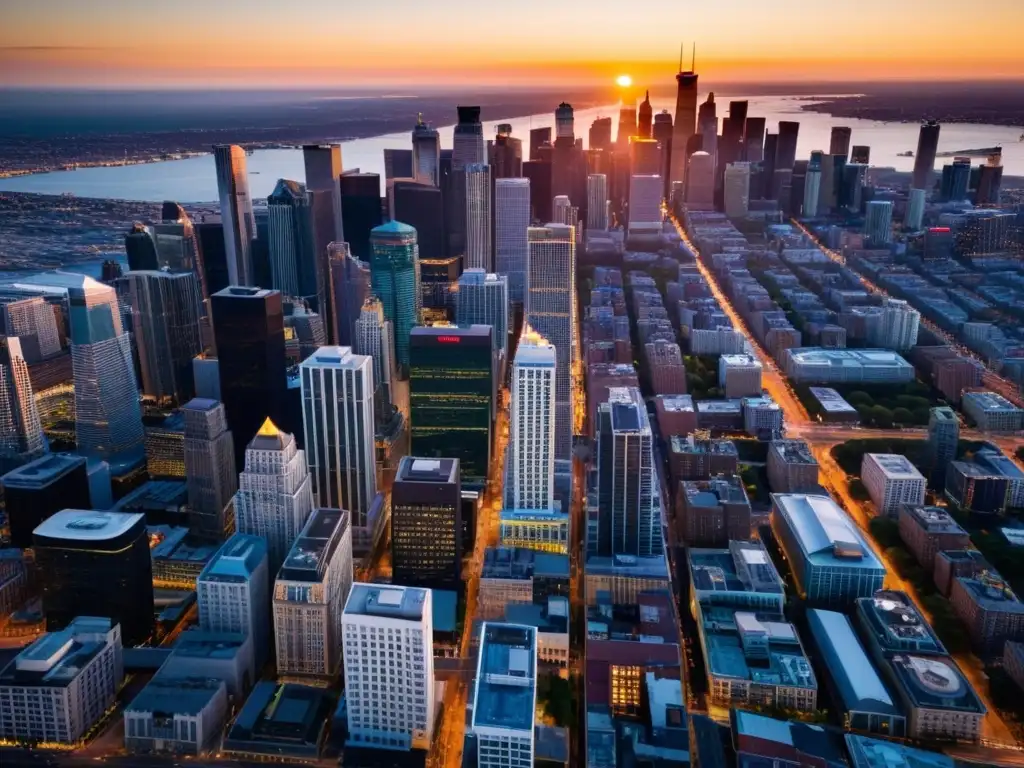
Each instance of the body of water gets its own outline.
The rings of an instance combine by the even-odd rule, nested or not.
[[[188,159],[127,166],[89,168],[0,179],[0,191],[147,201],[173,200],[184,203],[216,202],[218,195],[212,154]],[[798,97],[750,97],[724,94],[717,96],[719,119],[728,114],[729,99],[747,99],[750,103],[748,115],[766,117],[768,131],[776,132],[780,120],[800,121],[798,158],[808,158],[812,150],[829,150],[831,128],[840,124],[852,128],[852,145],[868,145],[871,149],[871,164],[909,172],[913,166],[913,158],[898,156],[902,152],[917,149],[918,125],[913,123],[886,123],[870,120],[843,118],[800,110],[806,100]],[[1024,176],[1024,150],[1019,128],[991,125],[943,124],[939,144],[939,152],[1002,146],[1005,174]],[[301,149],[257,150],[248,159],[251,197],[264,198],[271,193],[278,178],[305,179]],[[383,149],[411,147],[409,131],[341,143],[344,168],[377,173],[384,179]],[[514,134],[524,141],[524,154],[528,155],[529,129],[555,126],[553,112],[501,121],[512,125]],[[610,116],[617,131],[618,105],[576,111],[575,120],[576,134],[586,141],[591,122],[597,117]],[[453,124],[439,128],[442,147],[452,147]],[[653,109],[675,111],[672,100],[654,100]],[[484,121],[485,138],[493,137],[497,121]],[[936,168],[953,160],[938,158]],[[410,114],[410,132],[416,116]],[[974,158],[975,165],[983,159]]]

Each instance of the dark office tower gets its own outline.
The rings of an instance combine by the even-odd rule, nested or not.
[[[68,507],[87,509],[91,507],[86,458],[69,454],[52,454],[41,457],[6,474],[0,480],[6,502],[6,512],[10,530],[11,546],[24,549],[33,546],[32,534],[36,527],[52,515]]]
[[[991,165],[987,164],[980,166],[975,201],[975,205],[996,205],[1000,202],[1001,185],[1003,170],[1002,165]]]
[[[868,166],[860,163],[847,163],[843,168],[843,181],[838,198],[838,203],[840,207],[850,211],[856,212],[861,209],[863,189],[866,183]]]
[[[631,175],[649,175],[658,174],[661,166],[661,150],[657,140],[635,137],[630,145],[630,163]]]
[[[270,262],[269,221],[269,212],[265,209],[255,215],[257,237],[253,239],[251,251],[253,285],[259,287],[270,286],[272,282],[272,274]]]
[[[556,146],[575,146],[574,120],[574,113],[571,104],[562,101],[555,110],[556,131],[554,145]]]
[[[438,186],[440,181],[440,143],[438,131],[427,125],[420,114],[412,132],[412,177],[420,183]]]
[[[942,170],[940,188],[940,200],[946,202],[967,200],[971,171],[971,163],[970,158],[955,158],[953,163],[944,165]]]
[[[344,240],[340,178],[342,174],[342,158],[340,145],[303,145],[306,189],[312,193],[325,193],[323,208],[323,218],[316,216],[317,241],[318,249],[326,249],[327,243]]]
[[[810,165],[809,161],[801,160],[794,163],[792,170],[790,190],[790,197],[788,209],[789,214],[793,216],[798,216],[802,214],[804,200],[806,188],[806,179]],[[777,169],[776,173],[781,170]]]
[[[848,157],[850,153],[850,149],[852,133],[852,128],[843,126],[834,126],[831,130],[829,155],[840,155],[844,157]]]
[[[850,162],[859,164],[868,165],[870,161],[870,147],[865,145],[854,145],[851,147],[850,158]]]
[[[221,398],[233,436],[236,468],[240,471],[244,468],[246,448],[266,418],[278,423],[286,422],[285,403],[287,382],[286,375],[283,307],[280,291],[232,286],[217,293],[211,299],[213,322],[217,348]]]
[[[729,102],[729,124],[723,124],[723,137],[726,141],[738,143],[742,142],[744,131],[746,127],[749,102],[744,100],[735,100]]]
[[[659,172],[665,181],[665,196],[668,197],[671,182],[669,170],[671,159],[673,126],[671,114],[666,110],[664,110],[653,117],[652,138],[659,142],[661,148],[662,164]],[[594,172],[605,172],[603,171],[590,171]]]
[[[143,393],[160,401],[167,400],[181,406],[195,396],[193,368],[193,359],[203,351],[200,330],[201,300],[198,283],[193,272],[141,271],[130,271],[127,275],[133,330],[139,357]]]
[[[443,312],[448,320],[454,319],[455,305],[458,289],[458,282],[461,270],[459,257],[452,256],[434,259],[419,259],[421,301],[423,308]]]
[[[552,144],[552,129],[549,127],[530,129],[530,161],[536,161],[541,159],[539,151],[542,146]]]
[[[333,243],[328,246],[328,256],[330,276],[330,294],[335,325],[334,332],[341,346],[352,346],[354,327],[364,301],[371,294],[369,265],[351,254],[346,242]]]
[[[543,222],[551,221],[553,196],[552,191],[552,163],[532,160],[523,163],[523,174],[530,182],[531,219]]]
[[[630,139],[636,135],[637,127],[636,109],[635,104],[631,103],[622,105],[620,109],[618,127],[616,141],[616,150],[623,152],[628,151]]]
[[[791,209],[791,192],[794,170],[790,170],[776,169],[771,180],[771,186],[770,199],[776,200],[784,214],[788,216],[794,215]]]
[[[368,261],[371,255],[370,232],[382,223],[380,185],[380,175],[371,173],[344,173],[340,178],[340,183],[342,198],[343,226],[347,242],[352,253],[361,260]]]
[[[489,143],[488,152],[492,178],[517,178],[522,176],[522,169],[523,157],[521,140],[511,135],[511,124],[500,124],[494,141]],[[421,254],[423,248],[421,236]]]
[[[383,150],[385,170],[385,178],[386,182],[398,178],[406,179],[413,178],[413,154],[411,149],[403,149],[387,148]]]
[[[435,186],[409,181],[395,181],[391,189],[392,203],[392,218],[413,227],[417,231],[420,259],[435,259],[442,258],[445,251],[446,234],[444,228],[443,208],[441,190]]]
[[[681,56],[679,71],[676,76],[677,84],[677,99],[673,124],[672,147],[669,178],[670,182],[684,181],[687,163],[686,150],[690,136],[696,133],[698,76],[695,70],[695,55],[691,63],[691,70],[683,72]]]
[[[374,229],[371,234],[372,256],[370,267],[373,293],[381,300],[387,320],[392,323],[394,337],[396,366],[404,375],[408,373],[410,362],[410,334],[413,327],[419,324],[422,310],[421,278],[416,230],[402,222],[392,221]]]
[[[202,257],[205,286],[210,296],[231,284],[227,266],[227,255],[224,237],[223,226],[219,217],[210,217],[206,221],[196,224],[195,228]]]
[[[642,138],[650,138],[652,133],[653,121],[653,111],[649,97],[649,90],[645,94],[645,99],[639,107],[637,133]]]
[[[411,434],[410,453],[415,456],[437,458],[448,456],[458,458],[461,465],[462,480],[467,486],[481,487],[486,483],[491,451],[493,405],[495,389],[491,326],[474,325],[464,328],[440,327],[416,327],[410,335],[410,366],[409,385]]]
[[[230,285],[252,285],[251,245],[256,233],[252,202],[250,195],[245,152],[241,147],[234,145],[217,145],[213,148],[217,176],[221,219],[224,235],[227,266]]]
[[[457,458],[441,458],[437,459],[406,456],[401,461],[392,487],[391,518],[392,583],[405,587],[418,587],[461,591],[462,538],[460,466]]]
[[[778,137],[778,133],[766,133],[765,138],[762,165],[764,180],[763,191],[765,199],[774,199],[778,200],[774,193],[775,160],[776,156]]]
[[[766,119],[762,117],[746,117],[744,137],[744,160],[751,162],[761,162],[764,157],[764,145],[766,125]]]
[[[779,135],[776,154],[775,169],[793,169],[796,157],[798,138],[800,123],[793,121],[779,121]]]
[[[159,269],[159,262],[155,237],[151,229],[140,222],[136,222],[125,236],[125,249],[130,270],[154,270]]]
[[[480,121],[481,108],[477,106],[458,106],[458,122],[454,128],[452,161],[454,171],[464,170],[467,165],[487,163],[483,134],[483,127]]]
[[[144,515],[115,512],[102,512],[66,508],[44,520],[33,532],[33,545],[38,572],[42,585],[42,601],[48,632],[62,629],[83,613],[93,616],[106,617],[120,624],[123,642],[126,647],[142,644],[152,637],[154,617],[154,604],[150,548]]]
[[[597,118],[593,121],[589,131],[589,149],[593,150],[597,149],[606,150],[610,149],[612,144],[612,119],[609,117]]]
[[[940,125],[937,121],[931,120],[923,123],[920,129],[917,150],[915,157],[914,167],[911,184],[912,188],[922,189],[929,193],[932,185],[932,175],[936,157],[940,132]]]
[[[286,296],[304,300],[315,312],[323,306],[324,282],[316,250],[310,200],[303,185],[291,180],[279,179],[272,193],[268,198],[268,242],[271,277],[270,286]]]

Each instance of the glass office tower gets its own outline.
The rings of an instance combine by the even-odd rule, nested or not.
[[[392,221],[373,229],[370,235],[372,250],[371,267],[371,280],[373,293],[382,301],[386,319],[393,324],[396,356],[396,363],[401,371],[408,372],[410,363],[409,339],[412,328],[419,323],[422,304],[420,285],[420,270],[417,235],[415,228],[399,222]]]

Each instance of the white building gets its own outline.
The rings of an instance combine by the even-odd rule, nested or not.
[[[903,352],[916,346],[921,314],[903,300],[887,298],[883,301],[881,322],[878,327],[877,345]]]
[[[903,383],[911,381],[916,377],[913,366],[897,353],[887,349],[838,349],[805,347],[786,349],[783,360],[786,375],[795,381],[803,383],[834,383],[853,382],[876,383]]]
[[[725,398],[736,398],[752,396],[759,396],[762,392],[762,364],[753,356],[746,353],[731,355],[722,355],[719,359],[718,384],[725,394]]]
[[[435,710],[432,605],[431,590],[417,588],[357,583],[352,588],[343,616],[343,657],[346,687],[349,745],[353,746],[396,750],[429,749],[434,728]]]
[[[897,454],[881,454],[867,453],[863,456],[861,470],[861,479],[875,506],[879,516],[897,517],[901,505],[920,506],[924,504],[926,485],[925,478],[905,456]]]
[[[742,406],[745,432],[755,436],[765,433],[780,434],[783,427],[783,414],[779,405],[766,395],[751,397],[743,397]]]
[[[0,306],[4,322],[0,324],[5,329],[8,336],[36,336],[40,357],[45,358],[53,356],[61,351],[61,343],[53,307],[41,297],[36,296],[9,302]]]
[[[689,349],[691,354],[698,355],[715,355],[738,354],[743,352],[745,348],[745,338],[743,334],[730,327],[720,326],[714,329],[689,329]]]
[[[578,208],[572,204],[571,199],[566,195],[558,195],[553,198],[552,205],[552,218],[553,222],[567,226],[573,227],[575,232],[578,225]]]
[[[743,217],[747,215],[749,209],[751,166],[749,162],[736,162],[727,164],[724,173],[724,209],[727,216],[732,217]]]
[[[509,297],[512,302],[523,303],[528,289],[528,263],[529,247],[527,233],[531,221],[530,182],[525,178],[502,178],[495,181],[495,272],[508,277]]]
[[[392,325],[385,317],[383,305],[379,298],[372,296],[365,300],[355,325],[352,351],[359,355],[370,357],[373,365],[373,383],[375,394],[374,410],[376,418],[382,418],[389,414],[393,400],[392,389],[395,372],[395,354]]]
[[[277,658],[277,672],[279,677],[315,678],[326,684],[331,682],[340,669],[342,617],[353,579],[352,540],[348,512],[344,510],[321,508],[314,511],[278,573],[273,593],[273,612]]]
[[[124,710],[124,737],[126,751],[136,753],[166,753],[199,755],[217,748],[229,710],[227,689],[224,680],[205,677],[182,677],[166,676],[158,672]]]
[[[573,407],[571,393],[571,368],[575,353],[577,322],[575,280],[575,233],[572,227],[556,224],[550,224],[545,227],[532,227],[528,230],[529,248],[529,265],[528,292],[525,304],[524,321],[556,348],[556,382],[555,397],[556,409],[555,460],[567,468],[571,458],[573,427]]]
[[[47,448],[32,388],[28,366],[22,351],[21,340],[16,336],[0,337],[0,457],[16,458],[20,461],[37,458],[46,452]]]
[[[502,510],[499,522],[499,534],[501,547],[517,547],[560,554],[568,554],[569,540],[569,515],[554,507],[547,509],[532,509],[522,510],[506,508]]]
[[[492,622],[485,622],[481,629],[471,728],[477,738],[478,768],[516,768],[532,766],[534,762],[534,734],[537,680],[537,635],[535,627]]]
[[[507,275],[489,273],[482,269],[470,268],[463,271],[458,281],[458,292],[456,298],[456,322],[460,327],[478,324],[491,326],[495,350],[504,358],[507,352],[509,317],[509,292]]]
[[[962,397],[962,409],[965,415],[971,418],[980,430],[994,432],[1013,432],[1021,429],[1024,416],[1024,411],[999,394],[988,391],[979,391],[975,392],[965,392]]]
[[[910,230],[916,231],[921,229],[925,207],[926,192],[922,189],[911,188],[909,191],[904,221],[904,228]]]
[[[587,184],[588,207],[587,212],[587,231],[604,231],[608,229],[609,223],[609,210],[607,187],[607,176],[603,174],[589,174]]]
[[[220,540],[234,528],[233,500],[237,489],[237,480],[232,433],[228,429],[224,406],[215,400],[194,397],[182,409],[185,423],[184,454],[190,516],[190,527],[193,531]]]
[[[867,203],[864,232],[872,245],[885,245],[891,242],[892,235],[893,202],[887,200],[872,200]]]
[[[511,384],[510,431],[506,463],[505,508],[521,510],[548,510],[554,507],[554,446],[556,422],[556,349],[537,333],[528,328],[520,340],[513,364]]]
[[[628,229],[630,233],[641,233],[645,232],[654,233],[660,232],[662,227],[662,213],[661,209],[664,193],[664,184],[662,176],[655,174],[646,174],[642,175],[632,175],[630,179]]]
[[[78,742],[112,705],[124,677],[120,627],[107,618],[78,617],[62,630],[46,633],[23,650],[0,671],[0,740],[25,744],[42,742],[72,744]]]
[[[464,264],[464,268],[480,268],[490,272],[492,268],[492,226],[491,203],[491,167],[484,163],[474,163],[466,166],[465,172],[466,216],[466,250]]]
[[[306,452],[318,506],[345,509],[351,514],[352,535],[357,549],[361,549],[372,541],[373,531],[368,512],[377,494],[375,439],[373,358],[353,353],[350,347],[326,346],[320,348],[299,366]]]
[[[245,467],[239,478],[239,489],[235,496],[236,526],[238,532],[258,536],[266,540],[270,572],[276,572],[311,513],[313,505],[312,485],[306,462],[304,451],[298,450],[293,436],[280,431],[268,417],[249,445],[246,452]],[[310,445],[316,445],[309,437],[311,433],[307,427],[306,432]]]
[[[706,151],[697,151],[690,157],[688,169],[686,176],[686,198],[687,206],[700,210],[712,210],[714,205],[715,169],[715,158]]]
[[[265,662],[269,643],[268,636],[270,621],[270,582],[266,541],[258,536],[236,533],[224,544],[207,564],[197,579],[196,592],[200,627],[204,632],[241,634],[253,638],[253,667],[250,671],[251,679],[256,679],[256,672]]]

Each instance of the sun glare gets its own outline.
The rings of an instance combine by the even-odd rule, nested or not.
[[[616,78],[616,82],[618,86],[623,87],[627,87],[631,86],[633,82],[631,77],[628,75],[621,75]]]

